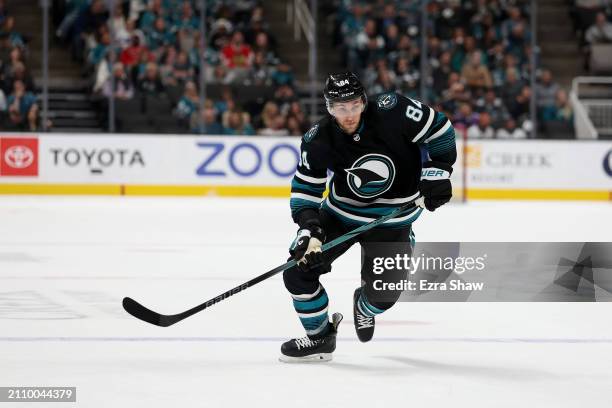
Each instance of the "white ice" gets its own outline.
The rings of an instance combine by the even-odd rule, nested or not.
[[[354,248],[335,263],[334,272],[323,279],[331,299],[330,310],[345,314],[333,363],[291,366],[277,361],[280,345],[287,338],[304,335],[279,275],[170,328],[153,327],[128,316],[121,308],[121,298],[128,295],[161,312],[172,313],[191,307],[283,262],[295,229],[290,221],[287,200],[264,199],[172,198],[0,197],[0,386],[77,386],[77,403],[53,406],[97,408],[124,407],[398,407],[548,407],[609,406],[612,386],[612,305],[605,303],[401,303],[378,319],[375,340],[367,344],[357,343],[352,325],[351,294],[359,282],[359,252]],[[415,226],[418,241],[612,241],[612,206],[608,203],[486,202],[449,206],[423,216]],[[41,404],[21,403],[18,407],[37,407]]]

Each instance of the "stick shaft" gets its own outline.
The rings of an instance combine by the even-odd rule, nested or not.
[[[126,311],[137,318],[159,326],[167,327],[195,314],[238,293],[296,265],[297,261],[292,259],[281,265],[223,293],[201,304],[181,313],[173,315],[162,315],[144,307],[134,300],[129,298],[125,298],[123,304]],[[407,204],[394,210],[390,213],[357,228],[323,245],[321,250],[324,252],[354,238],[362,233],[374,228],[387,221],[400,215],[413,207],[414,200]]]

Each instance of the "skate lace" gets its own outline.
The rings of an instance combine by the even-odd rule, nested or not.
[[[369,317],[361,314],[362,313],[357,313],[357,317],[358,329],[362,329],[369,328],[373,327],[373,317]]]
[[[312,341],[309,337],[305,336],[307,337],[299,338],[295,339],[295,344],[297,345],[298,349],[299,350],[303,348],[312,347],[316,344],[316,341]]]

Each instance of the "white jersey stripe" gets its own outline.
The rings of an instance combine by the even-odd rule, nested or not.
[[[321,292],[322,287],[320,284],[318,288],[314,293],[310,294],[301,294],[295,295],[293,294],[291,295],[293,299],[300,301],[309,300],[313,298]]]
[[[424,140],[424,143],[427,143],[439,137],[447,131],[452,125],[450,121],[451,120],[447,120],[446,124],[439,130],[434,134],[428,138]]]
[[[334,184],[331,191],[333,198],[338,201],[351,205],[363,207],[368,206],[372,204],[402,204],[407,203],[414,199],[418,197],[419,193],[418,192],[413,195],[409,197],[403,198],[388,199],[380,198],[368,203],[359,201],[349,198],[340,196],[336,193]]]
[[[434,116],[435,116],[434,111],[431,107],[427,107],[429,108],[429,115],[427,121],[425,125],[417,135],[415,138],[413,138],[412,142],[416,142],[423,136],[428,132],[433,122]]]
[[[307,182],[314,184],[325,184],[327,180],[327,177],[323,178],[318,178],[307,176],[303,174],[298,170],[296,170],[295,175],[299,178]]]
[[[299,318],[308,318],[317,317],[323,315],[328,312],[328,307],[326,307],[326,308],[320,311],[315,312],[311,313],[297,313]]]
[[[321,197],[313,196],[302,193],[291,192],[291,198],[294,198],[301,199],[319,204],[320,204],[321,200]]]
[[[324,203],[329,206],[332,210],[341,215],[352,220],[366,223],[374,220],[377,218],[364,217],[351,214],[338,208],[331,203],[327,198]],[[415,207],[415,209],[408,214],[404,216],[398,218],[394,218],[386,221],[383,223],[387,224],[387,223],[391,224],[405,221],[413,217],[414,217],[415,213],[420,213],[422,210],[422,208]]]

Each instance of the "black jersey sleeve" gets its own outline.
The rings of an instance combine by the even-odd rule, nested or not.
[[[455,133],[454,128],[450,120],[442,113],[417,100],[411,98],[407,98],[400,95],[398,104],[404,113],[403,123],[410,141],[424,146],[428,152],[430,157],[435,160],[453,164],[456,159],[456,152]]]
[[[327,166],[325,162],[325,152],[319,140],[316,139],[319,128],[318,123],[306,133],[301,142],[300,155],[300,159],[291,184],[291,190],[290,207],[293,220],[301,226],[309,219],[314,217],[318,218],[318,212],[326,186],[327,178]]]

